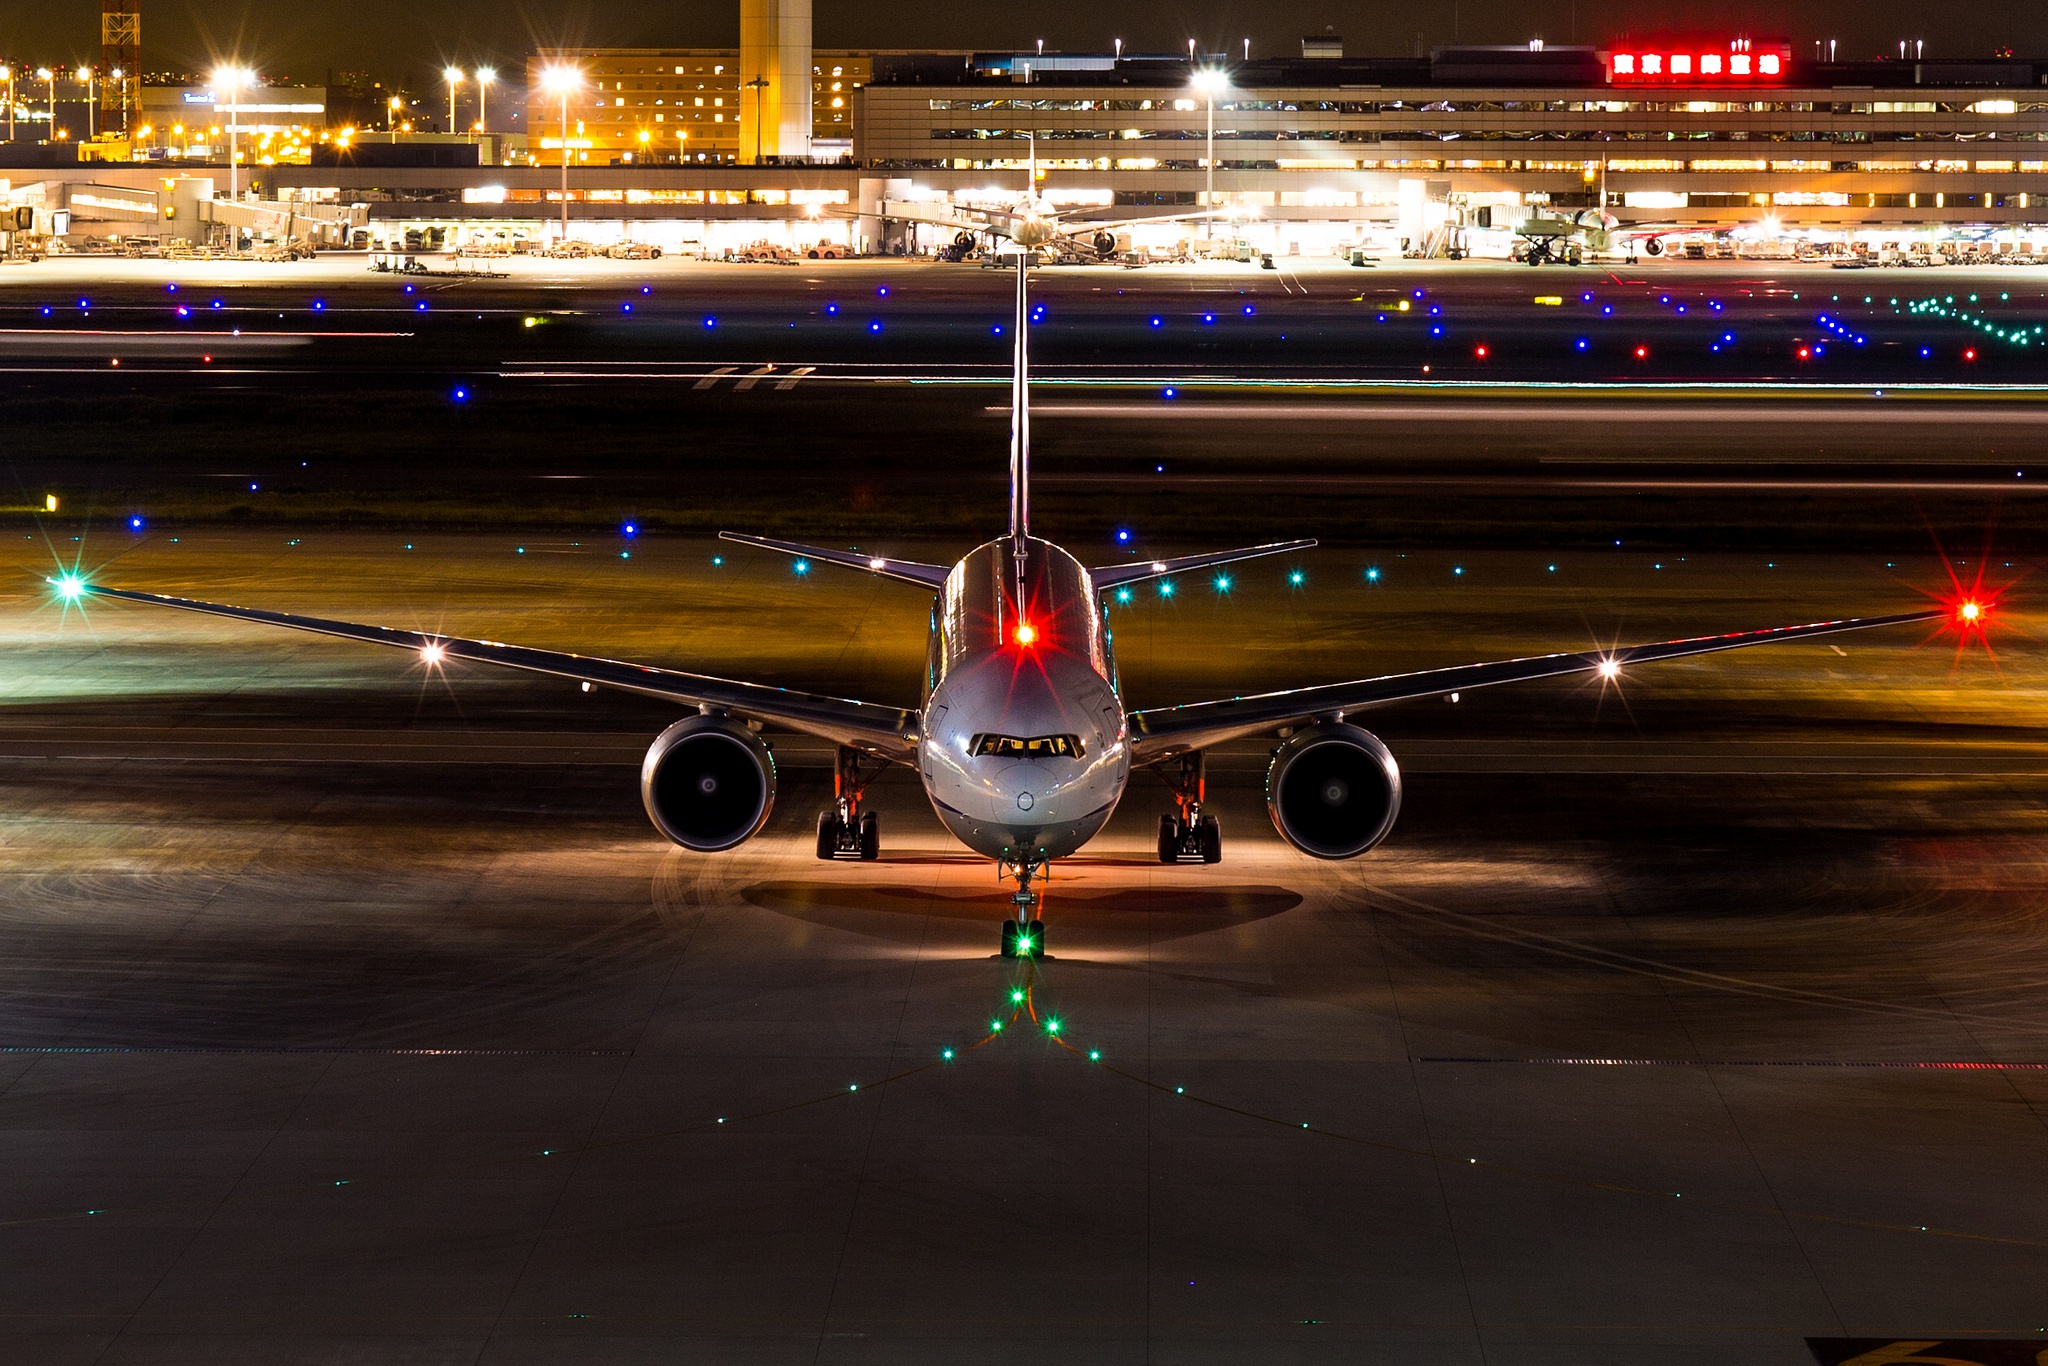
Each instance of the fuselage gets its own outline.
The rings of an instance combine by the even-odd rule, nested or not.
[[[952,568],[934,608],[919,755],[919,774],[940,820],[975,852],[1013,863],[1034,863],[1071,854],[1099,832],[1115,808],[1129,777],[1129,743],[1106,618],[1086,569],[1065,551],[1041,538],[1002,538],[974,549]]]

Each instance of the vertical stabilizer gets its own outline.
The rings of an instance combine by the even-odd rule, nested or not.
[[[1010,462],[1011,485],[1010,536],[1019,543],[1029,532],[1029,475],[1030,441],[1028,398],[1028,295],[1027,274],[1030,251],[1020,247],[1017,253],[1017,281],[1013,337],[1013,366]]]

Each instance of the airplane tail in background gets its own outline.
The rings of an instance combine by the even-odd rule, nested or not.
[[[1019,542],[1029,534],[1029,472],[1030,440],[1028,398],[1028,339],[1029,317],[1027,273],[1030,250],[1020,246],[1017,255],[1017,281],[1013,335],[1012,415],[1010,453],[1011,494],[1010,505],[1010,537]]]

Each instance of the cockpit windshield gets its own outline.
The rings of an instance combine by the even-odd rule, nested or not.
[[[1079,736],[1066,734],[1031,737],[1016,737],[987,733],[973,735],[970,745],[970,754],[975,757],[991,756],[1024,759],[1037,759],[1053,757],[1074,758],[1081,756],[1083,747]]]

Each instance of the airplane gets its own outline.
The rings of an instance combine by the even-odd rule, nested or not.
[[[908,584],[929,598],[928,664],[916,705],[843,699],[625,661],[215,603],[100,585],[75,571],[52,580],[58,598],[153,604],[406,650],[434,671],[460,663],[492,664],[657,698],[694,709],[655,738],[640,769],[645,811],[660,834],[685,849],[712,855],[744,844],[766,825],[776,796],[776,761],[761,731],[771,727],[821,737],[835,745],[834,799],[816,819],[817,858],[872,860],[880,854],[878,820],[863,799],[874,776],[893,764],[913,769],[942,826],[1016,884],[999,942],[1003,956],[1038,958],[1046,951],[1040,884],[1053,861],[1074,855],[1103,830],[1139,768],[1165,778],[1175,809],[1160,817],[1156,852],[1162,864],[1222,860],[1221,824],[1205,808],[1205,752],[1249,736],[1278,738],[1266,775],[1267,809],[1282,840],[1309,857],[1337,861],[1361,856],[1388,838],[1401,808],[1402,782],[1396,756],[1355,718],[1372,708],[1499,685],[1584,674],[1611,681],[1638,664],[1949,617],[1964,630],[1980,628],[1992,604],[1971,600],[1950,607],[1431,669],[1169,706],[1128,707],[1115,661],[1107,595],[1129,584],[1314,546],[1311,539],[1093,567],[1031,529],[1028,253],[1018,253],[1014,322],[1008,531],[944,565],[722,532],[725,540]]]

